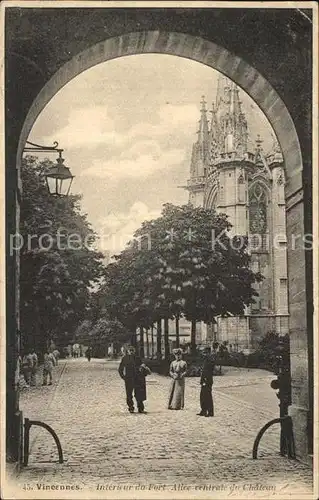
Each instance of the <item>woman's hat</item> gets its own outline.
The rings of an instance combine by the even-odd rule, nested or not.
[[[175,355],[179,354],[183,354],[183,352],[181,348],[177,348],[173,350],[173,354]]]

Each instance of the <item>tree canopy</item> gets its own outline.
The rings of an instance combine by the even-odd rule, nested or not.
[[[20,233],[23,244],[20,251],[20,312],[22,337],[26,346],[33,346],[42,350],[50,338],[64,344],[70,341],[77,324],[85,318],[89,307],[91,289],[98,284],[103,273],[102,254],[94,249],[96,236],[89,223],[86,215],[80,212],[80,196],[71,195],[65,198],[51,197],[45,185],[44,171],[52,164],[49,160],[39,162],[36,157],[28,156],[23,160],[22,171],[22,190]]]
[[[262,280],[261,274],[253,272],[249,267],[250,260],[247,238],[231,235],[230,231],[232,227],[225,214],[218,213],[213,209],[195,208],[191,205],[178,206],[165,204],[160,218],[144,222],[136,232],[128,247],[115,257],[115,261],[107,266],[104,285],[102,291],[110,314],[133,329],[138,326],[147,328],[161,318],[178,318],[182,315],[192,322],[192,349],[195,345],[195,327],[197,321],[212,322],[215,316],[242,315],[248,305],[254,302],[254,296],[258,295],[253,286],[254,282]]]

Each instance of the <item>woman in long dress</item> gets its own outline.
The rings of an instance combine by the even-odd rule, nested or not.
[[[185,377],[187,369],[187,364],[182,358],[182,349],[176,349],[173,351],[175,359],[171,364],[169,373],[173,380],[172,381],[168,405],[168,409],[175,410],[180,410],[184,408]]]

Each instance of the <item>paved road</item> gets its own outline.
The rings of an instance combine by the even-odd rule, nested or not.
[[[82,358],[61,363],[56,368],[54,386],[25,389],[21,397],[21,405],[25,417],[40,419],[53,426],[61,441],[66,462],[62,465],[56,464],[57,454],[51,437],[42,429],[33,429],[29,466],[21,472],[17,480],[18,488],[31,488],[29,492],[23,489],[23,494],[31,498],[41,485],[80,488],[84,498],[114,498],[113,486],[118,489],[116,495],[125,494],[125,488],[132,488],[138,498],[163,498],[163,491],[173,491],[171,498],[187,493],[187,498],[219,498],[240,492],[247,497],[284,493],[291,499],[294,492],[301,499],[301,492],[311,490],[311,471],[304,464],[278,456],[279,430],[274,427],[266,433],[260,445],[259,460],[252,460],[251,455],[254,438],[261,427],[278,413],[278,402],[269,384],[273,376],[263,370],[225,369],[224,376],[215,377],[214,388],[215,418],[198,417],[199,381],[195,378],[186,379],[186,408],[182,411],[167,411],[167,401],[170,379],[154,374],[147,378],[147,415],[129,414],[126,409],[124,386],[117,372],[118,362],[93,359],[90,363]],[[61,498],[71,491],[45,491],[49,498]],[[235,485],[239,489],[231,491],[231,485]],[[162,490],[154,490],[156,483]],[[190,488],[181,492],[178,488]],[[73,492],[79,499],[79,491]]]

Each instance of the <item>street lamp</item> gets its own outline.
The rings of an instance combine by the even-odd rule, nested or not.
[[[64,165],[64,160],[62,156],[63,149],[58,148],[58,143],[55,141],[53,146],[43,146],[27,141],[25,142],[30,146],[26,146],[23,151],[26,152],[57,152],[59,155],[57,159],[57,163],[48,168],[44,174],[46,181],[47,187],[50,194],[54,196],[68,196],[74,176],[71,173],[69,168]]]

